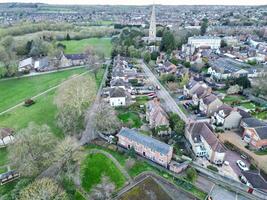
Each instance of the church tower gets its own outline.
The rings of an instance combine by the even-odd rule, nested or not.
[[[156,21],[155,10],[155,6],[153,5],[151,17],[150,21],[149,34],[149,39],[148,37],[149,42],[155,42],[156,40]]]

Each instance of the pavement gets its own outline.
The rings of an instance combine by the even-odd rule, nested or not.
[[[159,98],[164,100],[164,104],[166,105],[167,110],[175,113],[179,115],[179,116],[183,121],[187,123],[188,122],[188,118],[187,117],[177,105],[175,101],[171,96],[169,93],[159,81],[157,78],[147,66],[143,61],[142,61],[141,65],[146,75],[151,83],[156,86],[156,85],[160,87],[160,90],[157,91],[157,95]]]

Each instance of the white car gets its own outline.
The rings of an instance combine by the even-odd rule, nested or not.
[[[243,171],[248,171],[249,169],[243,161],[239,160],[236,161],[236,162],[239,168]]]

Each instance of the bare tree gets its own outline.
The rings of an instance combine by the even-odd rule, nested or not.
[[[111,195],[114,190],[115,190],[115,186],[114,183],[111,182],[108,177],[104,176],[103,176],[100,183],[97,185],[92,189],[91,198],[93,200],[107,200],[111,199]]]
[[[51,132],[48,126],[44,125],[40,126],[34,123],[29,123],[28,127],[20,131],[16,136],[15,141],[13,145],[8,147],[8,149],[10,160],[15,166],[18,170],[21,173],[25,176],[33,176],[38,174],[42,170],[49,166],[53,160],[52,148],[53,149],[57,142],[56,138]]]
[[[114,109],[108,104],[104,102],[103,102],[98,105],[97,112],[95,113],[94,122],[95,123],[93,123],[95,127],[94,128],[99,132],[105,134],[113,134],[118,130],[119,130],[121,126],[120,122],[117,117]]]
[[[42,199],[51,200],[67,200],[68,198],[67,194],[66,193],[53,179],[47,178],[41,178],[43,179],[38,179],[21,191],[18,199],[21,200],[28,200],[32,199],[37,200],[44,200]]]
[[[79,133],[80,129],[83,127],[84,121],[84,114],[86,109],[94,100],[96,96],[96,84],[94,80],[89,76],[81,76],[67,81],[58,88],[57,94],[54,100],[55,104],[56,104],[59,111],[57,115],[57,123],[59,127],[63,130],[65,134],[71,135]]]
[[[95,78],[97,78],[97,74],[102,65],[102,63],[104,60],[103,54],[97,52],[90,46],[88,46],[85,50],[85,54],[87,58],[87,66],[90,71],[91,69],[94,74]]]

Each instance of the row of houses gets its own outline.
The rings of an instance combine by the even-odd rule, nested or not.
[[[84,54],[64,54],[62,53],[58,58],[54,58],[44,57],[36,59],[35,59],[31,57],[20,61],[18,67],[18,71],[21,72],[28,72],[32,70],[43,72],[41,71],[48,71],[53,70],[56,68],[63,68],[83,65],[87,63],[87,56]]]
[[[252,117],[250,114],[239,108],[232,107],[222,102],[220,98],[217,95],[213,94],[211,88],[204,83],[199,81],[191,80],[188,84],[184,86],[184,95],[189,98],[192,98],[192,103],[197,106],[200,111],[207,115],[210,119],[211,124],[213,124],[218,127],[219,126],[224,129],[228,129],[241,128],[243,135],[243,139],[248,143],[252,145],[252,147],[259,148],[267,146],[267,123]]]

